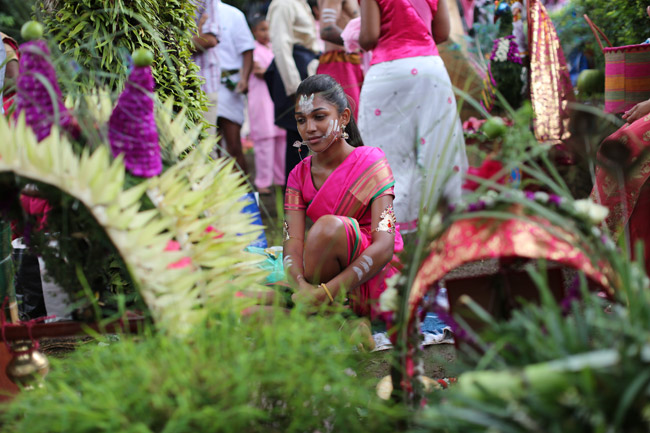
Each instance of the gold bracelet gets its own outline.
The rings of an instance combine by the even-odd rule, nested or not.
[[[333,297],[331,293],[327,287],[324,283],[321,283],[320,285],[319,283],[319,287],[323,287],[322,288],[326,293],[328,297],[329,298],[331,303],[334,303],[334,301]]]

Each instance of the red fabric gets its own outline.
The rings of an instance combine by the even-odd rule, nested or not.
[[[36,227],[37,230],[43,230],[47,222],[47,218],[48,212],[52,209],[48,202],[44,199],[25,195],[21,194],[20,198],[21,204],[26,213],[29,215],[36,217],[37,226]]]
[[[635,254],[636,251],[635,246],[636,241],[644,241],[644,260],[646,272],[650,275],[650,184],[646,182],[641,190],[634,210],[631,215],[629,222],[629,230],[632,247],[633,258],[636,259]]]
[[[590,197],[594,200],[609,208],[609,213],[605,221],[614,238],[618,238],[622,234],[625,227],[629,227],[630,240],[633,248],[638,239],[644,241],[646,270],[650,273],[649,248],[650,240],[650,188],[648,181],[650,175],[650,113],[631,124],[625,125],[604,140],[598,154],[598,159],[601,165],[596,169],[596,181]],[[622,186],[618,180],[618,176],[624,177]]]
[[[483,179],[490,179],[500,184],[505,183],[506,176],[502,176],[500,179],[493,178],[503,167],[502,163],[488,158],[484,161],[480,167],[469,167],[467,173],[469,175],[479,177]],[[463,186],[463,189],[475,191],[479,187],[479,183],[471,179],[467,179]]]
[[[340,84],[349,98],[355,120],[358,119],[359,98],[364,76],[361,66],[361,60],[359,54],[349,54],[342,52],[330,52],[323,53],[320,58],[317,73],[330,75],[333,78]],[[351,57],[355,62],[349,61]]]

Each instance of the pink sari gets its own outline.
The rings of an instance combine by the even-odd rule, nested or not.
[[[347,266],[358,257],[372,242],[371,231],[371,204],[373,200],[385,195],[394,195],[393,187],[394,183],[392,172],[383,152],[378,148],[362,146],[355,149],[332,173],[318,191],[314,186],[311,174],[311,156],[307,157],[293,169],[288,178],[285,199],[285,210],[306,210],[306,215],[314,222],[324,215],[335,215],[345,224],[348,243],[348,257]],[[393,260],[371,279],[348,294],[351,306],[355,313],[375,318],[379,315],[377,299],[386,288],[385,280],[398,272],[395,266],[399,262],[394,255]],[[397,228],[395,240],[395,254],[403,249],[402,238]]]

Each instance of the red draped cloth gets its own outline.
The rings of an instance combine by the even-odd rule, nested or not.
[[[598,156],[599,166],[596,170],[596,180],[591,196],[593,200],[609,208],[610,212],[605,222],[614,238],[619,238],[627,226],[632,246],[639,240],[644,241],[646,270],[650,273],[650,185],[647,181],[650,177],[650,114],[630,124],[626,124],[603,141]]]

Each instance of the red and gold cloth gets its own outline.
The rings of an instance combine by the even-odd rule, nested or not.
[[[554,26],[544,6],[540,0],[528,0],[528,42],[530,54],[530,78],[531,100],[535,115],[534,130],[536,138],[540,141],[557,144],[569,138],[569,114],[568,105],[575,99],[568,69],[563,51]]]
[[[409,297],[410,311],[415,312],[424,297],[434,284],[455,268],[467,263],[485,259],[521,257],[521,258],[550,260],[581,271],[588,277],[610,291],[612,273],[610,267],[605,263],[593,264],[579,246],[579,239],[573,234],[561,228],[552,226],[549,222],[541,218],[531,216],[529,221],[514,217],[506,220],[489,218],[475,218],[460,220],[452,224],[447,231],[430,246],[430,253],[421,266],[417,274]],[[522,213],[520,207],[514,205],[511,210],[514,215]]]
[[[645,245],[645,257],[646,269],[650,271],[650,186],[647,182],[650,176],[650,114],[637,120],[631,124],[627,124],[605,139],[598,154],[598,160],[600,164],[596,169],[596,180],[591,196],[594,201],[603,205],[610,210],[605,222],[614,239],[618,238],[628,226],[632,246],[638,240],[643,240]],[[624,160],[617,163],[607,157],[613,152],[625,155]]]

